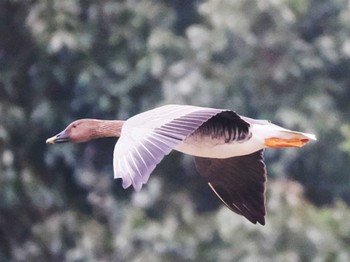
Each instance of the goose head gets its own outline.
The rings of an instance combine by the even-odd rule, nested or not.
[[[116,120],[107,120],[85,119],[81,119],[75,121],[70,124],[62,131],[56,135],[46,140],[46,143],[52,144],[69,142],[74,143],[80,143],[89,141],[95,139],[105,137],[119,137],[121,132],[122,124],[123,126],[124,121]]]

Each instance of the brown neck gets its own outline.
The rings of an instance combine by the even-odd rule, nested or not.
[[[119,120],[99,120],[95,119],[94,122],[94,127],[92,132],[93,134],[93,140],[94,138],[113,137],[120,137],[122,127],[125,121]]]

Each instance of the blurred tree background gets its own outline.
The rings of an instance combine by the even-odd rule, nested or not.
[[[0,261],[350,261],[350,5],[348,0],[199,0],[188,1],[171,0],[0,0]],[[112,157],[115,139],[102,139],[87,144],[46,146],[45,139],[60,131],[73,120],[81,118],[125,119],[137,113],[168,103],[189,104],[230,109],[254,118],[268,119],[289,128],[318,134],[318,141],[301,149],[267,150],[265,156],[269,173],[267,226],[255,226],[222,206],[195,170],[192,158],[173,152],[158,166],[147,185],[137,195],[132,189],[122,190],[120,180],[113,180]]]

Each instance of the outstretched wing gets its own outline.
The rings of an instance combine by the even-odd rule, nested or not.
[[[137,115],[127,120],[123,126],[121,136],[116,144],[114,151],[114,178],[122,178],[123,182],[123,187],[126,188],[132,185],[138,191],[143,187],[141,186],[147,182],[151,173],[159,162],[173,149],[181,142],[199,128],[206,121],[219,113],[228,110],[181,105],[167,105]]]
[[[255,224],[258,222],[263,225],[265,224],[266,207],[265,206],[266,199],[265,198],[266,169],[263,159],[263,150],[248,155],[223,159],[204,158],[198,157],[195,158],[196,166],[198,171],[206,180],[211,188],[226,206],[233,211],[245,217],[250,221]]]

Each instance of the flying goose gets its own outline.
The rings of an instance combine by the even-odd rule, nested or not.
[[[141,190],[142,186],[147,183],[150,175],[160,161],[173,150],[194,156],[197,170],[204,178],[210,187],[224,204],[230,209],[236,213],[243,216],[253,223],[265,224],[266,206],[265,192],[266,176],[266,169],[263,159],[263,152],[264,148],[301,147],[311,140],[316,140],[316,135],[288,130],[265,120],[257,120],[239,115],[231,110],[210,108],[187,105],[166,105],[136,115],[125,121],[115,120],[81,119],[73,122],[57,135],[47,139],[46,143],[60,143],[67,142],[78,143],[104,137],[119,137],[115,146],[113,158],[114,178],[121,178],[123,189],[132,185],[136,191]]]

